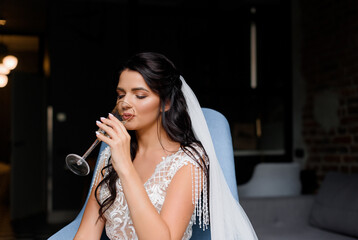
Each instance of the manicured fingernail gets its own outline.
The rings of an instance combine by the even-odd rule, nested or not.
[[[100,135],[100,132],[98,131],[95,132],[96,135]]]
[[[114,115],[110,113],[108,115],[112,117],[114,117]]]
[[[100,117],[101,121],[103,121],[107,118],[102,117]]]
[[[100,121],[96,121],[97,124],[101,124],[101,122]]]

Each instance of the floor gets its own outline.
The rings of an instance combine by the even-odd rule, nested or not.
[[[0,203],[0,240],[17,240],[15,239],[24,240],[40,240],[47,239],[53,234],[63,227],[64,224],[55,225],[51,225],[46,223],[46,215],[33,216],[26,219],[19,220],[15,221],[10,221],[10,213],[8,204],[4,203]]]
[[[8,204],[3,203],[1,204],[0,205],[0,239],[14,239],[12,236],[14,235],[12,227],[10,223],[10,214],[8,206]]]
[[[66,224],[53,225],[47,224],[46,219],[46,214],[40,214],[37,216],[28,217],[28,218],[15,221],[11,221],[10,213],[9,194],[10,193],[9,188],[10,181],[9,172],[9,166],[0,163],[0,240],[38,240],[47,239],[54,233],[60,229]]]

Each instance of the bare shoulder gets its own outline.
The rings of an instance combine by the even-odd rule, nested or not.
[[[207,165],[208,165],[208,158],[204,148],[198,143],[193,143],[192,145],[186,146],[182,148],[184,153],[185,153],[186,157],[191,159],[202,166]]]

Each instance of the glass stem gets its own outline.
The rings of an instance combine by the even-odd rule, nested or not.
[[[92,145],[90,147],[84,154],[82,157],[84,159],[86,159],[88,156],[98,144],[100,142],[102,142],[98,139],[96,139]]]

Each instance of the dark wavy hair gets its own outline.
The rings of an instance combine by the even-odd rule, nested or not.
[[[197,140],[192,129],[190,117],[187,111],[187,105],[181,89],[182,83],[180,79],[180,74],[172,62],[163,55],[158,53],[148,52],[136,54],[132,57],[124,64],[119,72],[119,76],[126,69],[139,72],[151,90],[160,96],[161,117],[162,125],[170,139],[176,142],[180,143],[180,147],[199,164],[204,172],[209,184],[208,171],[208,166],[205,162],[206,154],[200,141]],[[116,197],[116,182],[118,178],[116,171],[114,171],[111,164],[102,169],[101,173],[104,178],[98,185],[95,190],[95,196],[97,201],[100,206],[99,213],[99,218],[103,217],[104,212],[112,205]],[[134,159],[136,155],[138,146],[136,136],[134,131],[129,131],[131,138],[131,158]],[[106,185],[110,192],[110,196],[102,202],[100,202],[97,195],[100,188]],[[193,146],[195,144],[202,148],[205,155],[201,156]],[[170,102],[170,108],[165,111],[165,105]],[[103,171],[110,171],[105,175]],[[199,160],[195,157],[199,155]]]

